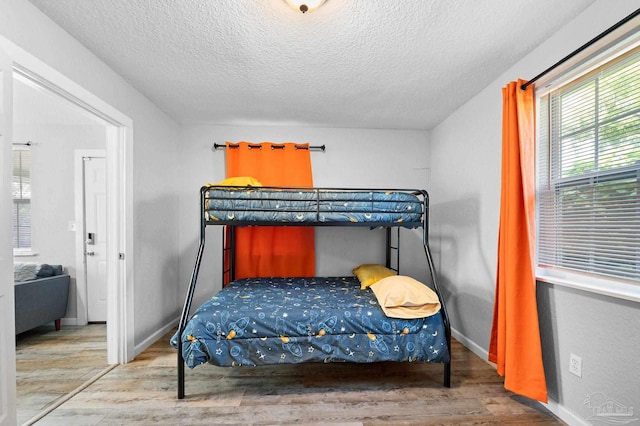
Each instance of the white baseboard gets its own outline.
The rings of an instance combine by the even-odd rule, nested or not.
[[[569,425],[574,426],[589,426],[592,424],[587,422],[583,419],[577,416],[572,412],[568,410],[556,401],[549,399],[548,403],[539,403],[561,420]]]
[[[464,335],[454,328],[452,326],[451,331],[452,337],[458,341],[478,356],[484,360],[488,362],[488,351],[486,350],[475,342]]]
[[[77,318],[62,318],[61,321],[61,326],[77,326],[78,324]]]
[[[534,401],[549,411],[554,415],[564,422],[570,425],[581,426],[589,426],[589,424],[580,418],[556,401],[549,399],[548,403],[545,403]],[[452,327],[451,330],[452,337],[456,339],[460,343],[489,364],[495,368],[495,364],[488,361],[488,350],[486,350],[475,342]]]
[[[135,345],[134,353],[134,357],[135,357],[142,353],[146,349],[157,341],[173,328],[177,326],[179,322],[179,317],[178,317],[168,323],[152,334],[140,343]]]

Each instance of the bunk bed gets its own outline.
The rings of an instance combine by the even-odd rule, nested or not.
[[[450,387],[450,371],[451,337],[449,319],[439,287],[428,239],[428,193],[423,190],[221,186],[208,184],[200,188],[200,240],[195,263],[177,331],[170,342],[177,349],[178,383],[178,399],[185,398],[185,363],[190,369],[205,363],[221,366],[254,366],[283,363],[320,362],[347,362],[418,361],[442,363],[444,367],[444,386]],[[420,228],[430,283],[429,289],[435,297],[438,308],[428,315],[387,315],[390,311],[372,289],[365,286],[361,276],[280,278],[249,278],[234,280],[234,252],[235,228],[244,226],[354,226],[385,229],[386,237],[386,268],[398,275],[400,229]],[[205,230],[207,226],[225,226],[225,246],[230,245],[228,267],[221,274],[230,274],[231,282],[191,314],[191,307],[205,246]],[[410,278],[397,275],[392,278],[413,280],[412,285],[425,286]],[[392,251],[397,260],[392,267]],[[410,303],[406,309],[411,310],[415,307]]]

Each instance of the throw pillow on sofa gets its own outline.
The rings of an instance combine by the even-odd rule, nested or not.
[[[37,263],[14,263],[14,281],[18,282],[31,280],[36,279],[39,266]]]
[[[63,266],[61,265],[40,264],[31,262],[25,262],[21,263],[14,263],[14,282],[20,282],[60,275],[63,273]]]

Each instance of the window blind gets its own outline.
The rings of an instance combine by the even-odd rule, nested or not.
[[[13,177],[12,184],[13,206],[13,245],[14,249],[26,249],[31,248],[31,184],[30,180],[31,152],[27,149],[14,149],[13,154]]]
[[[538,264],[630,280],[640,283],[640,49],[636,49],[608,63],[540,99],[538,107]]]

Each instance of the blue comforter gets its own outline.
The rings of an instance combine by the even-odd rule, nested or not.
[[[356,277],[334,277],[330,278],[294,278],[244,279],[232,283],[198,309],[189,321],[181,337],[183,342],[183,359],[190,368],[206,363],[222,366],[252,366],[281,363],[326,362],[426,361],[433,362],[448,362],[449,358],[442,318],[439,312],[431,317],[407,320],[386,317],[371,290],[361,290]],[[170,341],[177,348],[177,332]]]
[[[383,223],[400,224],[405,223],[419,226],[423,211],[422,201],[415,194],[393,191],[371,191],[359,190],[340,191],[315,189],[301,190],[281,190],[262,188],[210,188],[206,194],[205,216],[208,221],[262,221],[285,222],[321,222]]]

